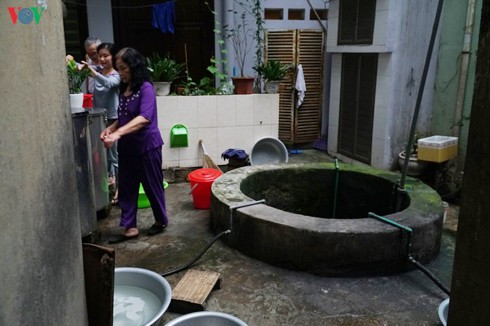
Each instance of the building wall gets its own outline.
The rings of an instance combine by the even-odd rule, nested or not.
[[[255,142],[263,137],[278,137],[279,106],[279,94],[253,94],[249,95],[188,96],[157,96],[158,116],[158,124],[165,144],[163,148],[163,168],[176,167],[196,167],[202,165],[202,152],[199,145],[199,139],[203,140],[207,152],[217,164],[228,164],[221,157],[221,153],[230,148],[241,149],[250,154]],[[188,130],[188,147],[171,148],[170,134],[171,128],[176,124],[184,124]]]
[[[437,1],[397,1],[383,0],[377,1],[373,45],[355,46],[337,46],[338,10],[338,1],[330,1],[329,24],[329,36],[327,44],[327,52],[332,53],[332,68],[330,98],[330,106],[328,136],[328,151],[346,161],[353,161],[346,157],[337,154],[337,138],[339,119],[339,110],[341,67],[342,53],[379,53],[373,131],[371,166],[383,169],[393,169],[396,165],[398,152],[404,149],[404,145],[408,135],[420,83],[432,27]],[[419,129],[422,131],[430,129],[430,116],[433,91],[436,51],[434,51],[421,105],[419,116]]]
[[[0,13],[0,58],[5,71],[0,76],[0,89],[2,93],[0,128],[0,220],[2,227],[0,242],[0,325],[88,325],[85,292],[81,229],[72,126],[65,62],[64,37],[62,27],[62,10],[60,1],[49,2],[49,7],[41,15],[38,23],[32,22],[25,24],[19,21],[13,24],[7,7],[35,8],[40,12],[41,8],[34,2],[6,0],[2,2]]]
[[[86,0],[87,8],[87,16],[89,31],[89,35],[92,36],[97,37],[103,41],[101,42],[114,42],[114,38],[112,17],[111,0]]]
[[[459,169],[463,169],[467,143],[467,138],[475,78],[476,52],[477,52],[482,0],[463,1],[455,0],[446,0],[441,23],[441,40],[439,46],[438,63],[436,75],[434,105],[431,129],[432,134],[454,136],[459,137],[459,156],[461,164]],[[460,79],[464,73],[463,64],[463,55],[468,55],[467,78],[459,95],[459,100],[463,104],[461,116],[455,116],[456,106],[458,99],[458,89],[460,85]],[[473,24],[471,28],[471,33],[465,36],[465,31],[467,7],[469,2],[474,2],[473,19]],[[463,49],[465,40],[469,41],[469,53],[465,54]],[[457,122],[462,122],[460,132],[454,127]]]

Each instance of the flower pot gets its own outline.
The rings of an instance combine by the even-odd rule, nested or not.
[[[232,79],[234,86],[234,93],[237,94],[251,94],[253,93],[253,89],[254,77],[233,77]]]
[[[427,168],[428,164],[428,162],[418,160],[416,154],[410,154],[407,172],[408,177],[409,176],[417,177],[424,174]],[[401,151],[398,156],[398,160],[400,167],[401,171],[403,168],[405,160],[405,151]]]
[[[157,96],[165,96],[169,95],[170,91],[171,82],[154,82],[153,85]]]
[[[282,81],[276,81],[272,80],[270,81],[266,81],[264,88],[265,92],[268,94],[275,94],[279,93],[279,89],[280,83]]]
[[[73,113],[82,112],[84,111],[83,106],[84,95],[83,93],[80,93],[76,94],[70,94],[70,102],[71,112]]]

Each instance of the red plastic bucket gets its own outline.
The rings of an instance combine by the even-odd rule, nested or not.
[[[83,103],[83,107],[86,108],[92,108],[93,106],[93,94],[84,94]]]
[[[188,179],[190,182],[191,190],[195,209],[210,209],[211,190],[211,186],[215,179],[222,175],[222,172],[218,170],[210,168],[205,168],[201,169],[198,169],[188,174]]]

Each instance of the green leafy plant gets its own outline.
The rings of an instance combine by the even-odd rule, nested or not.
[[[253,68],[264,80],[271,81],[275,81],[282,80],[288,73],[292,65],[287,65],[280,62],[276,60],[270,60],[257,66]]]
[[[69,60],[67,63],[67,69],[69,88],[70,94],[75,94],[82,93],[81,87],[86,78],[89,76],[90,72],[88,69],[79,69],[77,63],[73,60]]]
[[[154,53],[149,57],[147,59],[148,68],[150,71],[150,75],[153,82],[172,82],[178,78],[181,77],[185,67],[185,63],[178,63],[174,60],[167,57],[162,58],[158,53]]]
[[[208,77],[203,77],[197,84],[189,75],[184,82],[180,83],[178,87],[178,94],[187,96],[206,95],[211,95],[218,94],[219,90],[214,87],[214,83],[212,79]]]

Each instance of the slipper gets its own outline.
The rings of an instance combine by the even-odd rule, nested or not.
[[[159,225],[153,224],[148,231],[148,236],[152,236],[163,232],[163,231],[166,226],[167,225]]]
[[[123,234],[118,234],[120,235],[115,235],[110,237],[108,241],[109,244],[114,244],[123,242],[129,240],[137,238],[139,234],[137,234],[133,236],[127,236]]]
[[[118,198],[118,190],[116,190],[115,194],[112,200],[111,201],[111,205],[117,205],[119,203]]]

